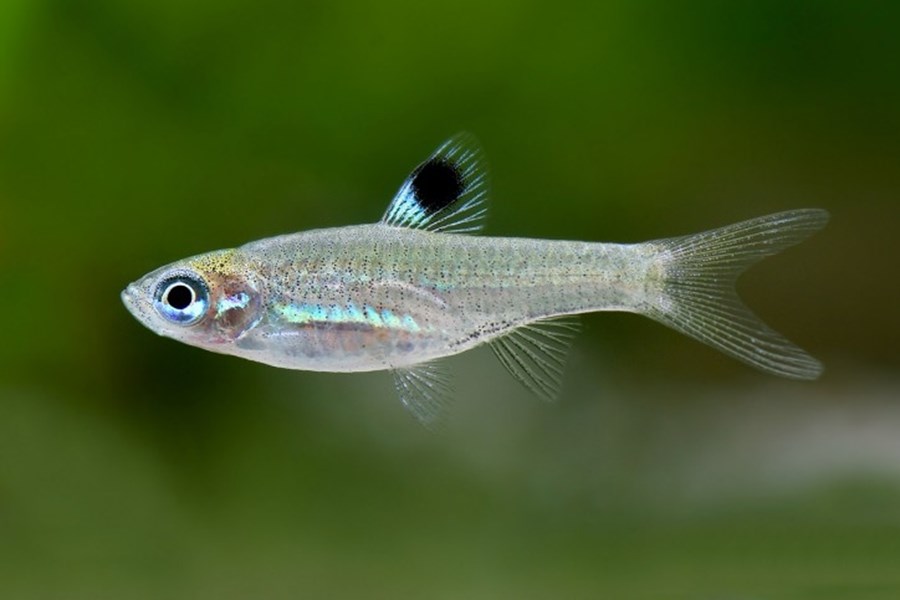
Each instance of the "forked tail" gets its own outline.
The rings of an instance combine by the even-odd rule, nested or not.
[[[754,263],[802,241],[825,225],[829,217],[827,211],[819,209],[801,209],[769,215],[694,235],[650,242],[659,252],[658,266],[647,289],[647,303],[642,312],[660,322],[764,371],[795,379],[816,379],[823,370],[821,363],[765,324],[742,303],[736,292],[735,283],[739,275]]]

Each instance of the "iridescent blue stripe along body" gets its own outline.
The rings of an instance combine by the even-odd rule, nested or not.
[[[152,331],[203,348],[284,368],[342,372],[391,369],[402,401],[422,422],[433,422],[449,389],[436,361],[487,342],[502,364],[519,382],[546,399],[558,394],[565,356],[576,325],[566,317],[592,311],[629,311],[646,315],[762,370],[787,377],[812,380],[822,371],[820,363],[759,320],[738,298],[733,284],[748,266],[803,240],[826,224],[828,213],[818,209],[795,210],[762,217],[694,235],[634,244],[618,244],[475,236],[486,217],[487,174],[481,149],[469,134],[460,134],[442,145],[406,179],[379,223],[311,231],[275,237],[182,260],[149,273],[122,292],[127,308]]]

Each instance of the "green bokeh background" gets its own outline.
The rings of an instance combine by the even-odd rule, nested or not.
[[[5,0],[0,5],[0,306],[4,315],[0,351],[0,598],[522,598],[875,599],[900,597],[900,371],[897,260],[900,254],[900,3],[775,0],[723,2],[382,2]],[[545,405],[526,394],[483,349],[449,361],[459,395],[445,432],[427,433],[402,411],[386,374],[346,376],[282,371],[188,348],[145,331],[119,304],[119,289],[151,268],[192,254],[294,230],[375,221],[409,169],[458,129],[478,134],[492,163],[493,203],[488,234],[625,242],[683,234],[787,208],[821,205],[833,213],[823,234],[752,271],[741,282],[745,298],[767,321],[825,361],[828,371],[814,384],[770,378],[647,320],[623,314],[590,315],[575,346],[561,403]]]

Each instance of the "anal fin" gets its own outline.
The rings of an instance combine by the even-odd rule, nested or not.
[[[565,363],[572,339],[579,331],[578,321],[572,317],[563,317],[532,323],[515,329],[490,343],[490,347],[503,365],[519,382],[542,399],[552,401],[558,397]]]

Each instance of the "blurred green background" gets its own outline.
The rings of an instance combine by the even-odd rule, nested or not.
[[[0,598],[528,598],[867,599],[900,597],[900,371],[897,260],[900,255],[900,3],[798,1],[456,2],[451,3],[125,0],[4,0],[0,5],[0,305],[4,314],[0,355]],[[461,129],[478,134],[493,166],[490,234],[629,242],[694,232],[773,211],[808,206],[828,207],[834,218],[823,234],[748,273],[740,285],[745,298],[769,323],[825,361],[827,373],[814,384],[780,380],[755,371],[650,321],[618,313],[588,316],[568,368],[563,399],[551,406],[527,395],[484,349],[450,360],[459,396],[446,431],[430,434],[403,412],[386,374],[348,376],[282,371],[204,352],[152,335],[129,316],[117,297],[124,285],[157,266],[192,254],[294,230],[375,221],[408,171],[445,138]]]

